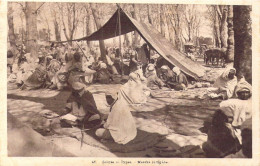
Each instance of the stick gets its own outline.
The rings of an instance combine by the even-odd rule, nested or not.
[[[85,57],[87,57],[84,52],[80,46],[77,42],[75,42],[82,52]]]

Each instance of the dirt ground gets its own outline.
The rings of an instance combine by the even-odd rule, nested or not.
[[[207,139],[207,135],[203,129],[203,126],[209,122],[212,115],[217,108],[220,101],[216,101],[207,99],[203,99],[203,95],[207,92],[206,88],[196,88],[183,91],[176,91],[162,90],[152,91],[152,97],[149,98],[147,103],[143,105],[136,111],[132,113],[136,121],[138,130],[144,131],[148,133],[154,133],[165,136],[169,144],[177,149],[177,148],[189,145],[197,145],[201,146]],[[111,149],[103,148],[104,146],[100,144],[100,140],[89,137],[88,133],[84,133],[86,138],[91,139],[95,144],[82,144],[82,140],[73,138],[73,137],[61,135],[49,135],[45,133],[52,125],[53,121],[44,117],[43,114],[47,112],[51,112],[60,116],[62,110],[65,106],[66,101],[70,94],[70,91],[58,91],[46,89],[33,90],[29,91],[17,89],[16,85],[8,82],[8,92],[7,97],[8,113],[28,127],[34,129],[30,132],[35,132],[37,136],[51,144],[59,150],[63,150],[74,156],[85,157],[140,157],[153,156],[154,153],[153,148],[150,147],[140,151],[136,151],[129,153],[115,152]],[[89,86],[89,90],[96,95],[108,95],[114,98],[121,84],[100,85],[96,84]],[[219,75],[226,69],[224,68],[215,68],[204,66],[206,71],[205,75],[202,79],[202,81],[214,82]],[[12,133],[16,131],[16,128],[8,128],[8,133]],[[103,101],[99,101],[97,106],[100,107],[103,105]],[[204,63],[201,61],[197,62],[203,64]],[[7,138],[12,139],[15,141],[15,138]],[[227,65],[232,67],[232,64]]]
[[[138,129],[153,133],[158,133],[167,136],[165,137],[178,147],[188,145],[200,145],[207,140],[207,135],[200,131],[205,122],[209,121],[211,116],[217,108],[219,101],[200,99],[207,90],[204,88],[196,88],[181,92],[173,91],[165,91],[161,90],[153,93],[154,97],[150,98],[146,104],[140,107],[140,110],[132,113],[135,118]],[[32,128],[38,132],[47,128],[50,126],[50,121],[42,116],[44,112],[48,111],[60,114],[61,111],[65,106],[66,101],[70,94],[70,91],[59,91],[44,89],[25,91],[17,90],[13,84],[8,84],[8,112],[20,121]],[[76,156],[87,157],[112,157],[116,156],[127,157],[143,157],[147,154],[152,153],[152,149],[147,149],[143,151],[128,153],[111,152],[102,148],[84,144],[82,146],[80,141],[74,138],[63,136],[59,137],[55,136],[42,136],[47,140],[62,148]],[[112,85],[91,85],[89,88],[90,92],[98,94],[103,93],[107,95],[115,96],[117,89],[122,85],[118,84],[114,84]]]

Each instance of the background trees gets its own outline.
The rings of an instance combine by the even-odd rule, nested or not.
[[[139,21],[149,24],[158,30],[164,37],[168,39],[177,50],[183,51],[184,44],[188,42],[198,46],[202,44],[213,45],[217,47],[227,48],[228,61],[233,61],[235,51],[235,67],[246,76],[250,80],[250,68],[244,66],[251,66],[251,31],[250,8],[247,6],[234,6],[220,5],[192,5],[170,4],[120,4],[121,8],[129,15]],[[37,2],[8,2],[8,39],[10,46],[14,46],[18,43],[25,43],[27,51],[31,53],[32,57],[37,58],[38,44],[38,40],[57,41],[71,40],[85,36],[90,34],[102,26],[112,15],[117,9],[117,4],[67,3],[47,2],[43,3]],[[122,36],[122,41],[125,46],[138,46],[143,42],[138,32],[132,32]],[[105,45],[114,46],[118,45],[118,38],[114,38],[112,42],[108,40],[95,42],[87,42],[86,45],[90,47],[94,45],[99,46],[101,55],[104,59],[105,51]]]

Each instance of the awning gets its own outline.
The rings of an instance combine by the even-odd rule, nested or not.
[[[119,36],[118,26],[118,22],[119,12],[120,10],[121,33],[121,35],[134,31],[138,31],[140,35],[147,43],[151,46],[163,57],[168,61],[175,66],[179,67],[184,73],[196,79],[197,79],[203,76],[205,71],[204,67],[196,62],[191,60],[184,54],[173,48],[172,44],[165,38],[154,28],[150,25],[140,22],[128,16],[120,7],[107,22],[98,30],[89,36],[74,40],[75,41],[86,40],[90,41],[97,40],[102,40],[111,38]]]

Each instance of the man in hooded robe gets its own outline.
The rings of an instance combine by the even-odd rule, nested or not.
[[[103,139],[113,139],[116,143],[125,145],[126,144],[135,138],[137,134],[137,130],[136,126],[135,121],[131,113],[131,111],[138,109],[137,105],[147,102],[147,96],[144,91],[147,90],[146,84],[144,84],[145,80],[142,74],[142,69],[140,68],[132,73],[130,73],[128,82],[122,86],[118,92],[116,101],[111,105],[111,111],[105,124],[104,123],[104,128],[101,128],[96,131],[97,136]]]
[[[228,99],[232,97],[236,86],[237,84],[237,77],[235,76],[236,72],[236,69],[234,68],[227,68],[216,80],[213,86],[214,88],[213,93],[208,96],[213,96],[213,98],[217,98]]]

